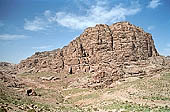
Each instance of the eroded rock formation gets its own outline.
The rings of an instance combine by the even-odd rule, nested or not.
[[[40,72],[44,71],[49,72],[62,72],[71,74],[76,73],[83,72],[87,72],[96,73],[94,79],[99,80],[104,80],[105,77],[111,77],[110,80],[116,80],[122,77],[133,75],[145,74],[145,71],[140,67],[151,62],[146,60],[155,57],[159,55],[154,45],[154,42],[151,34],[144,32],[144,30],[131,24],[128,22],[118,22],[110,26],[103,24],[96,25],[95,27],[90,27],[86,29],[81,35],[71,42],[66,46],[61,49],[45,52],[37,52],[32,56],[26,59],[21,61],[18,67],[19,72]]]

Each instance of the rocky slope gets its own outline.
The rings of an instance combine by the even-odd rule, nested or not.
[[[16,71],[15,64],[13,64],[6,62],[0,62],[0,74],[16,74],[17,72]]]
[[[0,81],[1,81],[8,87],[12,87],[19,88],[23,86],[23,84],[19,81],[21,80],[16,78],[17,71],[14,64],[13,64],[6,62],[0,62]]]
[[[151,34],[147,33],[142,29],[138,27],[127,22],[118,22],[109,26],[105,24],[99,24],[94,27],[90,27],[85,30],[81,35],[71,42],[66,46],[61,49],[53,50],[54,51],[37,52],[33,55],[25,60],[22,60],[17,67],[20,73],[25,72],[35,73],[38,72],[55,72],[59,73],[62,72],[70,74],[79,73],[81,72],[86,73],[84,72],[90,73],[89,72],[94,74],[93,78],[95,82],[103,82],[108,85],[115,80],[125,77],[146,75],[148,72],[160,69],[158,66],[166,65],[165,58],[160,56],[155,47],[153,39]]]
[[[129,112],[133,111],[137,112],[150,111],[157,111],[170,112],[170,58],[168,57],[160,56],[155,48],[151,34],[145,32],[140,28],[133,25],[128,22],[119,22],[110,26],[106,25],[97,25],[94,27],[87,28],[79,37],[72,41],[69,45],[64,47],[64,48],[51,51],[39,52],[28,58],[17,65],[4,62],[0,62],[0,111],[7,112],[5,111],[13,112],[15,111],[30,112],[34,111],[43,112],[51,111],[50,112],[93,112],[122,112],[126,111]]]

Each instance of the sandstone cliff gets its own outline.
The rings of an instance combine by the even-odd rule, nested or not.
[[[142,68],[142,66],[151,63],[147,59],[155,57],[159,55],[154,45],[154,42],[151,34],[144,32],[144,30],[131,24],[128,22],[119,22],[109,26],[105,24],[99,24],[94,27],[90,27],[86,29],[81,35],[71,42],[66,46],[61,49],[53,50],[54,51],[37,52],[32,56],[26,59],[21,61],[17,68],[19,72],[40,72],[44,71],[49,72],[62,72],[72,74],[74,73],[85,72],[95,73],[96,75],[93,79],[100,80],[104,80],[104,77],[111,77],[110,80],[116,80],[122,77],[131,75],[136,74],[145,74],[145,72]]]

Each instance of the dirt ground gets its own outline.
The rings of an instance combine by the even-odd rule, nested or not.
[[[48,112],[46,111],[53,112],[112,112],[132,112],[130,111],[136,112],[140,112],[147,111],[145,112],[154,111],[159,112],[161,111],[166,112],[170,112],[170,73],[165,73],[157,74],[152,77],[136,78],[138,77],[129,77],[122,81],[118,81],[112,84],[110,88],[105,88],[96,90],[92,88],[82,88],[82,86],[79,86],[79,82],[77,79],[81,80],[87,78],[90,74],[74,74],[70,75],[47,73],[39,73],[35,74],[21,74],[17,75],[17,78],[22,80],[20,81],[25,84],[23,88],[6,88],[4,85],[4,88],[1,88],[1,92],[6,94],[0,94],[10,98],[12,99],[4,99],[1,97],[0,104],[2,109],[4,108],[10,112],[18,112],[23,111],[28,112]],[[26,90],[31,89],[36,92],[37,96],[26,96]],[[10,100],[16,101],[14,102]]]

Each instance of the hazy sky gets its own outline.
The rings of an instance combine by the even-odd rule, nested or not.
[[[170,55],[170,0],[0,0],[0,61],[6,61],[14,63],[18,63],[23,59],[24,59],[38,51],[43,51],[52,50],[57,48],[61,48],[66,45],[72,40],[76,37],[80,35],[86,27],[93,26],[96,24],[106,24],[110,25],[118,21],[128,21],[135,25],[143,28],[147,32],[151,33],[155,42],[156,47],[159,53],[163,55]]]

